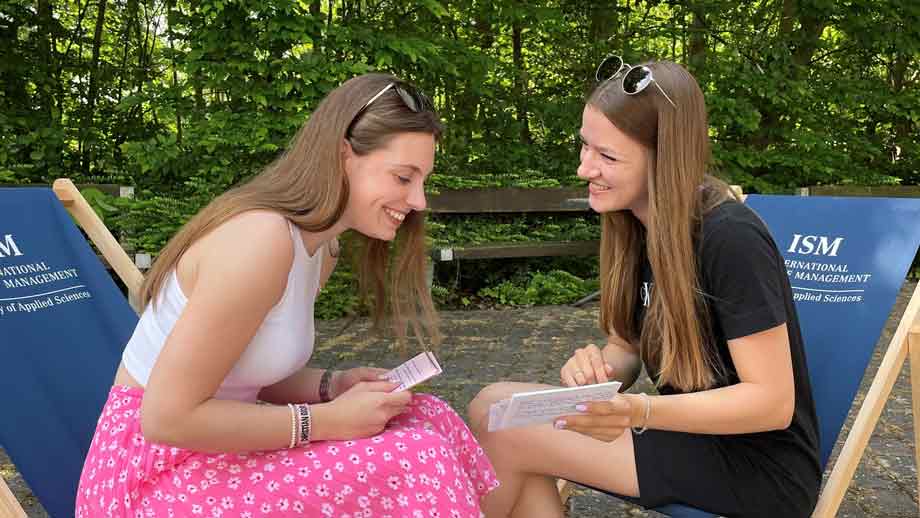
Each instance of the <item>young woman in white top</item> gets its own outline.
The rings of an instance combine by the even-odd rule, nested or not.
[[[424,182],[433,169],[435,146],[443,128],[429,100],[409,84],[384,74],[368,74],[343,83],[323,100],[283,154],[252,180],[218,197],[188,222],[164,249],[145,281],[142,294],[146,308],[125,352],[84,467],[76,505],[76,516],[402,516],[420,513],[479,518],[479,498],[496,485],[491,466],[456,412],[435,397],[394,390],[398,385],[379,379],[382,369],[360,368],[337,372],[306,366],[313,349],[313,307],[315,296],[336,265],[337,236],[350,228],[364,237],[358,274],[379,319],[389,310],[397,337],[405,338],[410,327],[420,339],[438,340],[436,317],[424,279]]]

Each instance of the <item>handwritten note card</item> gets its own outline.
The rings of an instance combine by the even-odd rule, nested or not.
[[[599,384],[576,387],[542,390],[515,394],[510,398],[495,403],[490,407],[488,430],[493,431],[509,428],[547,423],[551,423],[558,417],[580,413],[575,408],[576,404],[594,401],[611,400],[621,387],[621,382],[609,382]]]
[[[400,391],[407,390],[418,384],[423,382],[441,373],[442,369],[438,363],[433,353],[426,351],[416,356],[385,374],[386,378],[391,382],[401,384],[393,391]]]

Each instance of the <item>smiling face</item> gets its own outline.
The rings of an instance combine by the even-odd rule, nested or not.
[[[649,153],[647,148],[621,131],[601,112],[589,104],[584,109],[580,135],[582,143],[580,155],[580,164],[577,171],[579,177],[589,182],[589,203],[592,209],[599,213],[626,210],[630,210],[641,222],[646,223],[648,208],[648,195]]]
[[[347,226],[369,237],[389,241],[395,238],[398,229],[412,210],[419,211],[426,209],[426,200],[424,192],[424,183],[433,168],[435,149],[435,140],[433,135],[425,133],[402,133],[392,137],[386,145],[363,156],[356,155],[348,141],[344,143],[345,169],[349,184],[349,196],[343,219]]]

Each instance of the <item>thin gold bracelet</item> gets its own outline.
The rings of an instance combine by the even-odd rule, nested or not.
[[[645,402],[645,412],[643,424],[641,428],[633,427],[632,428],[633,433],[637,435],[644,433],[647,429],[648,424],[650,415],[650,397],[646,393],[642,392],[638,395],[642,396]]]

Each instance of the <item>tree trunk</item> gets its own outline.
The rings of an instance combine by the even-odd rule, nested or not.
[[[478,120],[478,126],[482,128],[482,139],[489,140],[493,138],[492,127],[489,122],[493,120],[487,103],[482,103],[478,97],[465,89],[458,97],[456,103],[460,118],[468,118],[468,120]],[[481,7],[477,7],[474,14],[477,43],[483,55],[488,55],[490,50],[494,47],[496,39],[492,22],[495,15],[495,6],[489,2],[485,2]],[[472,138],[474,124],[465,124],[465,137],[469,142]]]
[[[171,51],[171,65],[172,71],[173,89],[175,93],[174,103],[177,129],[177,147],[182,145],[183,128],[182,113],[183,111],[181,90],[178,83],[178,72],[175,58],[174,35],[173,31],[167,26],[166,35],[169,47]],[[171,0],[167,9],[172,9],[176,0]]]
[[[41,126],[48,127],[52,126],[54,101],[53,94],[53,79],[55,75],[53,71],[55,60],[53,55],[52,44],[54,30],[53,29],[54,20],[50,0],[38,0],[38,23],[40,29],[38,33],[38,67],[40,71],[35,78],[38,102],[38,109]]]
[[[99,67],[99,59],[106,12],[107,0],[100,0],[94,32],[92,55],[92,60],[89,73],[89,83],[87,97],[87,105],[82,130],[84,135],[82,168],[84,174],[88,174],[94,158],[94,146],[91,142],[87,142],[87,134],[93,131],[96,100],[98,95]]]
[[[692,18],[691,25],[688,62],[690,70],[699,80],[701,73],[705,70],[707,53],[706,27],[705,11],[698,6],[692,10],[691,16]]]
[[[137,16],[138,6],[138,0],[129,0],[126,7],[126,15],[122,37],[122,59],[116,92],[117,102],[121,102],[125,88],[125,79],[131,74],[128,62],[130,55],[131,29]],[[132,110],[121,116],[121,131],[113,135],[114,146],[112,147],[113,155],[117,162],[121,162],[122,158],[121,145],[126,140],[128,131],[130,132],[130,124],[132,120],[132,114],[136,112]]]
[[[783,49],[791,54],[790,59],[792,65],[787,68],[786,73],[791,81],[797,80],[809,66],[828,20],[829,16],[819,16],[813,13],[802,14],[798,8],[798,0],[784,0],[782,6],[782,17],[780,23],[780,30],[793,32],[780,32],[777,36],[777,43],[782,46],[788,42],[789,46]],[[776,141],[774,134],[779,125],[782,111],[780,107],[771,104],[769,100],[763,99],[761,109],[761,122],[760,129],[749,142],[754,146],[760,149],[765,149]],[[797,30],[793,29],[796,18],[800,26]]]
[[[513,60],[514,70],[514,84],[513,91],[514,101],[516,109],[517,119],[520,125],[520,137],[522,142],[528,144],[532,143],[532,139],[529,127],[528,109],[526,99],[527,82],[528,82],[527,74],[523,56],[523,45],[522,24],[520,20],[516,19],[512,25]]]
[[[584,90],[586,96],[595,86],[595,76],[596,68],[606,56],[613,54],[622,55],[623,51],[620,44],[622,35],[619,25],[619,18],[617,8],[618,3],[616,0],[607,5],[595,5],[590,8],[588,15],[590,21],[589,32],[589,41],[591,45],[587,62],[582,77],[585,77]]]
[[[908,55],[901,53],[895,55],[891,66],[889,70],[889,82],[894,96],[900,95],[905,87],[907,70],[910,63]],[[895,142],[899,145],[909,140],[914,133],[914,124],[908,116],[901,115],[895,118],[893,122],[893,127],[895,135]],[[897,149],[893,149],[889,152],[893,158],[897,158],[898,154]]]
[[[25,52],[18,34],[23,24],[23,18],[16,16],[11,16],[9,20],[0,25],[0,58],[14,63]],[[23,110],[29,105],[29,94],[27,88],[27,79],[25,74],[11,74],[11,77],[4,77],[4,84],[3,97],[0,102],[4,108],[18,111]]]
[[[127,15],[124,25],[124,29],[122,39],[122,56],[121,71],[119,75],[118,85],[116,94],[119,101],[121,101],[124,87],[125,78],[129,73],[128,60],[130,53],[130,39],[132,26],[137,16],[138,4],[138,0],[129,0],[126,7]]]
[[[793,62],[797,67],[806,68],[810,66],[810,63],[824,30],[827,25],[827,18],[808,15],[802,17],[800,21],[801,27],[797,34],[795,50],[793,54]],[[796,72],[800,74],[801,70],[797,68]]]
[[[75,26],[64,50],[59,56],[59,62],[55,71],[56,75],[55,82],[56,88],[57,124],[63,124],[63,118],[65,106],[65,82],[63,78],[63,74],[64,68],[70,64],[69,60],[70,50],[74,43],[83,41],[82,32],[83,30],[82,25],[89,7],[89,0],[81,7],[78,0],[77,5],[79,12]],[[79,62],[81,53],[79,52],[75,61]],[[82,43],[78,43],[79,47],[82,51]]]
[[[788,35],[792,33],[797,9],[797,0],[783,0],[780,27],[779,31],[781,35]]]

